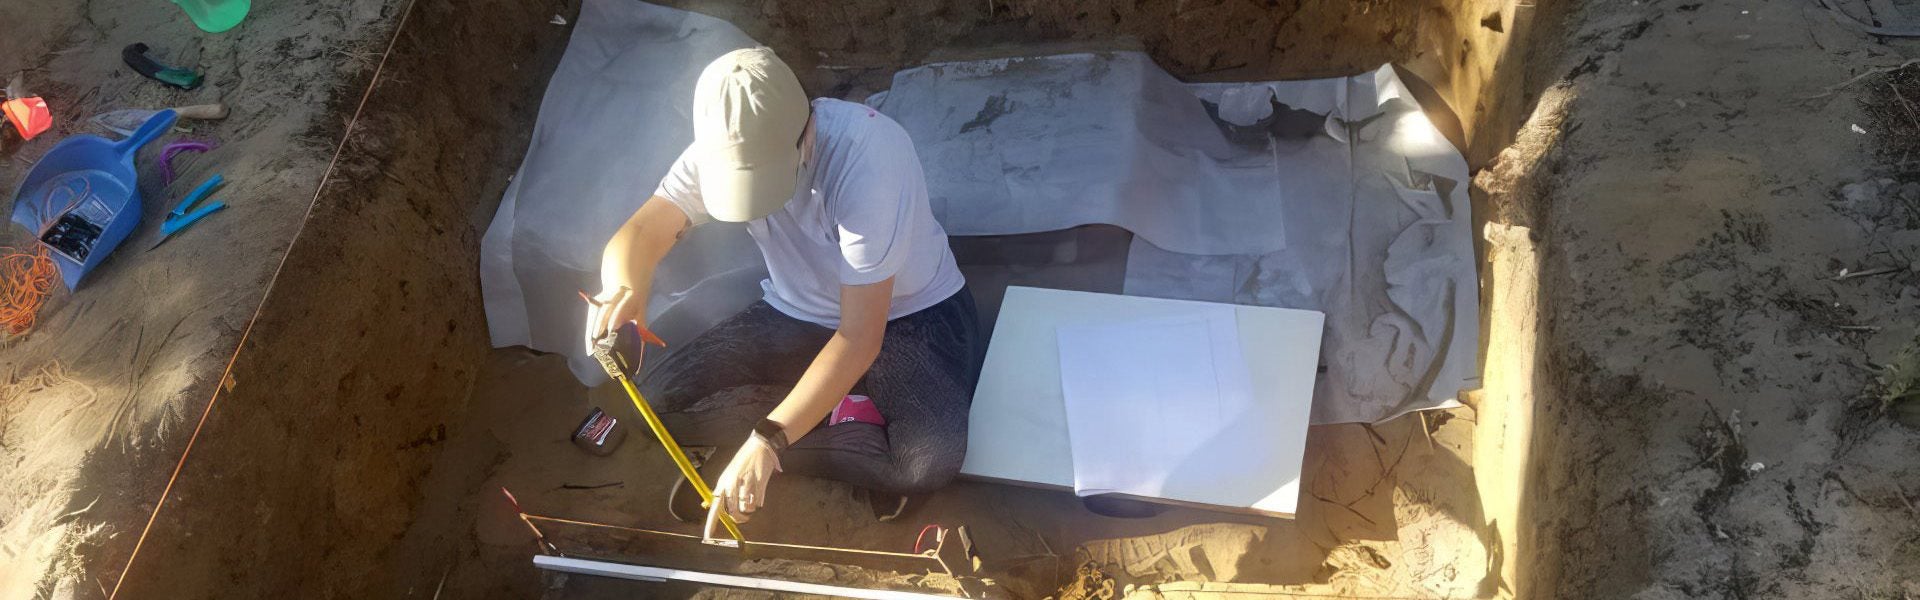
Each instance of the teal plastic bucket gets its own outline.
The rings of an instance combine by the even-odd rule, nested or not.
[[[250,10],[251,0],[173,0],[201,30],[211,33],[223,32],[238,25],[247,15]]]

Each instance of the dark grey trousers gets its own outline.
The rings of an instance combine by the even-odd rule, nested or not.
[[[938,304],[888,322],[879,356],[852,392],[869,396],[888,423],[884,428],[860,422],[817,427],[780,457],[784,472],[846,481],[858,486],[896,494],[926,493],[944,485],[958,473],[965,453],[969,406],[978,374],[977,358],[982,342],[974,300],[966,288]],[[799,378],[832,335],[834,330],[787,316],[761,300],[704,333],[657,366],[639,383],[677,439],[687,445],[724,446],[716,460],[724,461]]]

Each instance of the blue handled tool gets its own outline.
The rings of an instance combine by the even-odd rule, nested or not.
[[[173,110],[163,110],[152,117],[124,141],[115,142],[90,134],[75,134],[55,145],[27,173],[14,192],[14,209],[11,219],[36,235],[43,247],[49,249],[67,287],[74,290],[83,277],[99,265],[137,227],[142,211],[134,161],[136,150],[167,132],[178,116]]]
[[[224,203],[217,201],[195,208],[196,204],[210,195],[212,191],[223,183],[223,177],[219,174],[215,174],[193,190],[176,206],[167,214],[161,228],[162,235],[148,251],[156,248],[175,234],[201,219],[225,207]]]

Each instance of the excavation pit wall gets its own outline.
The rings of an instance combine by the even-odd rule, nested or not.
[[[550,23],[557,14],[572,23],[579,5],[419,0],[394,7],[399,32],[370,90],[348,89],[332,105],[348,137],[244,341],[215,400],[144,536],[118,535],[90,566],[109,587],[132,552],[116,598],[406,597],[457,597],[535,597],[546,585],[527,560],[536,548],[496,495],[496,466],[550,450],[516,445],[526,435],[559,445],[580,401],[615,405],[608,393],[548,384],[568,381],[555,357],[489,347],[477,273],[479,241],[528,142],[545,86],[571,28]],[[857,96],[884,87],[893,70],[931,60],[1029,54],[1037,47],[1143,49],[1174,75],[1197,82],[1347,76],[1393,61],[1428,86],[1415,85],[1429,111],[1478,169],[1508,143],[1549,80],[1530,65],[1552,45],[1538,41],[1558,15],[1506,2],[1014,2],[903,5],[878,0],[821,6],[755,2],[678,2],[673,5],[727,19],[789,58],[814,95]],[[1526,262],[1493,265],[1515,247],[1482,245],[1483,305],[1487,388],[1466,397],[1475,426],[1402,419],[1380,429],[1409,433],[1393,443],[1447,446],[1445,466],[1398,474],[1434,487],[1460,486],[1472,505],[1459,516],[1481,532],[1490,559],[1473,595],[1525,593],[1523,538],[1514,529],[1530,440],[1531,366],[1536,304]],[[980,498],[1061,517],[1042,537],[1055,549],[1215,522],[1265,529],[1255,550],[1211,571],[1241,581],[1310,587],[1328,585],[1323,567],[1339,539],[1320,540],[1301,523],[1188,511],[1141,521],[1117,521],[1084,514],[1068,495],[963,483],[953,499],[932,501],[922,521]],[[527,509],[616,522],[627,515],[658,513],[668,481],[627,478],[620,487],[634,497],[599,514],[569,515],[563,501]],[[822,523],[791,528],[799,542],[837,543],[832,518],[858,514],[827,505],[859,496],[820,490]],[[1531,209],[1475,191],[1476,221],[1525,226]],[[1316,428],[1313,453],[1372,453]],[[903,550],[917,522],[874,537]],[[571,595],[618,594],[620,589],[574,581]],[[623,453],[651,455],[650,440],[637,434]],[[519,395],[517,408],[476,398]],[[1393,535],[1390,523],[1371,528],[1372,540]],[[1397,502],[1389,480],[1374,500]],[[524,490],[523,497],[553,497],[552,490]],[[1300,522],[1335,519],[1304,512]]]

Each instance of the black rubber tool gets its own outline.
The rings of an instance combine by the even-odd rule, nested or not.
[[[134,43],[124,48],[122,53],[123,61],[131,68],[143,76],[182,90],[193,90],[200,86],[203,78],[201,74],[190,69],[164,65],[147,56],[148,46],[143,43]]]

